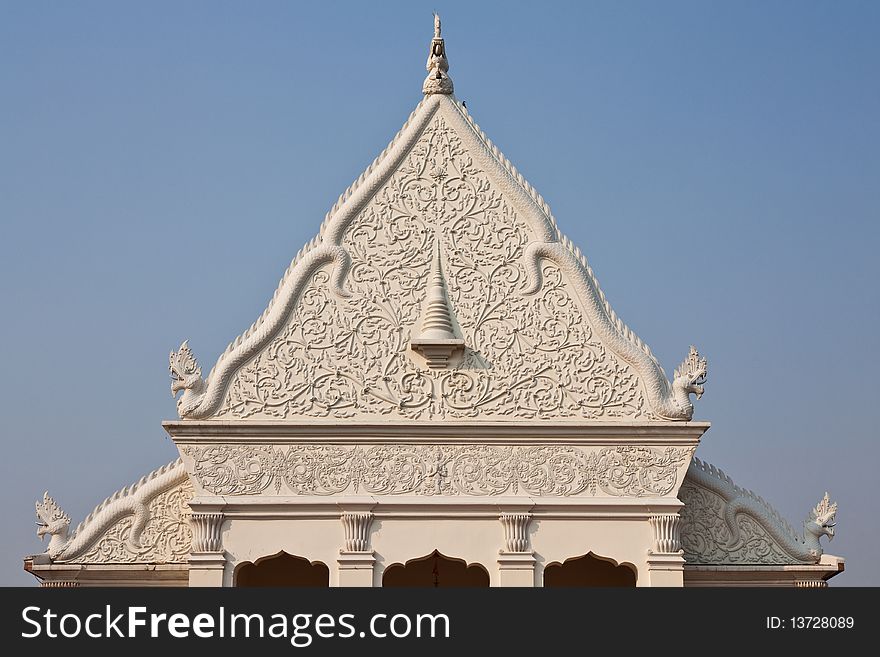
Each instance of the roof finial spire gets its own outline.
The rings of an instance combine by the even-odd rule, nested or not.
[[[449,65],[446,57],[444,40],[441,36],[441,23],[440,16],[434,13],[434,35],[430,47],[426,67],[428,74],[423,84],[423,91],[424,95],[437,94],[453,94],[453,83],[448,74]]]

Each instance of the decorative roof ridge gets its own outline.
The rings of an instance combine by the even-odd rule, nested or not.
[[[431,100],[426,96],[421,100],[410,114],[403,125],[383,150],[351,184],[344,191],[326,214],[319,228],[318,234],[303,246],[296,254],[282,276],[266,308],[259,318],[252,323],[250,327],[232,341],[228,345],[217,361],[206,379],[206,383],[210,382],[215,371],[225,357],[258,329],[272,310],[282,290],[298,265],[309,253],[322,244],[327,227],[341,207],[359,190],[366,180],[384,160],[400,140],[402,135],[406,133],[415,118]]]
[[[762,497],[751,490],[740,486],[734,482],[730,476],[721,469],[708,462],[692,457],[692,469],[706,476],[698,478],[697,483],[706,483],[706,479],[711,479],[714,484],[717,480],[718,484],[713,486],[713,491],[720,488],[724,491],[723,495],[728,501],[738,497],[745,497],[750,498],[764,507],[768,516],[772,518],[793,538],[799,538],[794,529],[773,506]]]
[[[326,228],[342,205],[355,193],[397,144],[414,119],[429,101],[429,97],[434,94],[452,94],[452,82],[444,72],[448,70],[448,62],[443,72],[448,83],[448,90],[422,91],[425,95],[410,114],[402,126],[384,149],[338,198],[334,204],[326,214],[319,228],[319,233],[299,250],[282,276],[270,301],[263,313],[241,334],[229,343],[210,371],[205,381],[207,385],[223,358],[257,330],[271,311],[280,292],[296,267],[304,257],[322,243]],[[430,48],[427,68],[430,76],[432,69],[432,56],[438,43],[440,48],[434,63],[438,65],[439,57],[446,61],[444,41],[441,36],[440,16],[434,13],[435,35]]]
[[[140,535],[149,519],[148,504],[154,497],[187,480],[188,475],[181,459],[173,461],[143,476],[135,483],[118,490],[98,504],[68,537],[69,517],[66,525],[44,532],[52,534],[48,554],[53,561],[70,561],[84,552],[108,529],[119,520],[130,515],[136,516],[128,541],[132,547],[132,551],[138,552]]]
[[[583,268],[597,292],[608,316],[619,332],[647,355],[663,373],[662,367],[647,344],[617,315],[606,298],[592,269],[583,253],[560,229],[549,205],[541,195],[506,157],[500,149],[486,134],[475,121],[464,104],[453,96],[456,106],[474,131],[504,170],[516,181],[543,213],[555,233],[556,238],[575,258]]]
[[[74,538],[92,522],[98,514],[111,504],[124,497],[130,496],[140,492],[147,484],[156,480],[171,471],[182,466],[182,460],[179,458],[144,475],[136,482],[117,490],[97,505],[77,526],[74,530],[72,536]]]
[[[827,493],[804,523],[804,535],[797,534],[790,524],[762,497],[750,490],[737,485],[724,471],[709,463],[694,457],[685,479],[720,496],[726,503],[723,512],[724,520],[730,533],[730,542],[727,547],[733,549],[741,544],[740,530],[736,520],[737,515],[744,513],[751,517],[762,526],[785,552],[799,562],[816,563],[824,552],[818,541],[823,534],[833,538],[834,517],[837,510],[837,504],[830,505]]]

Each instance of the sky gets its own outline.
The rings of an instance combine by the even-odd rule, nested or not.
[[[615,311],[649,344],[669,375],[694,343],[709,360],[709,380],[694,417],[713,422],[696,453],[761,495],[797,528],[827,489],[839,504],[837,535],[825,551],[847,558],[835,585],[880,585],[877,398],[880,248],[880,4],[869,2],[630,2],[433,2],[0,2],[0,407],[2,443],[0,585],[33,585],[21,558],[45,549],[35,535],[34,503],[47,488],[77,524],[100,500],[178,455],[159,423],[177,417],[167,372],[168,352],[187,338],[206,371],[228,344],[261,314],[295,252],[312,237],[335,199],[387,144],[419,101],[434,8],[441,13],[455,92],[483,129],[550,204],[562,230],[584,250]]]

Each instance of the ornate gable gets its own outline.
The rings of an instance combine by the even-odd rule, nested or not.
[[[496,421],[532,418],[608,421],[689,420],[693,411],[688,393],[701,393],[706,363],[694,350],[671,385],[650,351],[613,313],[581,253],[559,232],[547,205],[472,121],[463,105],[452,96],[443,45],[438,33],[440,60],[429,58],[425,96],[397,137],[342,197],[328,215],[319,234],[294,260],[266,313],[227,349],[205,382],[187,344],[170,357],[175,390],[185,391],[178,405],[182,417],[267,420],[373,418],[398,421],[463,419]]]

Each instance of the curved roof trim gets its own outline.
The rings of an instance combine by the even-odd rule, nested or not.
[[[184,467],[182,460],[178,459],[145,475],[135,483],[117,491],[100,503],[76,528],[53,562],[66,562],[74,560],[88,550],[118,521],[128,516],[136,516],[129,539],[136,545],[140,534],[149,519],[148,505],[157,496],[170,489],[187,481],[188,475]]]

